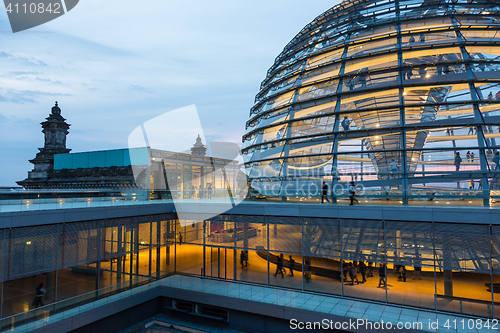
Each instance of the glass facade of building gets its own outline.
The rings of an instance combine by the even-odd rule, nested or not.
[[[499,2],[475,0],[403,1],[378,1],[362,0],[342,3],[322,14],[304,28],[284,49],[268,72],[250,114],[243,140],[243,156],[252,187],[263,195],[281,197],[319,197],[322,182],[326,181],[334,200],[347,196],[348,183],[353,179],[366,200],[392,199],[403,203],[444,197],[450,200],[468,199],[479,205],[490,205],[499,194],[500,157],[498,153],[500,134],[500,45]]]
[[[268,216],[224,215],[202,222],[178,220],[170,213],[6,229],[0,230],[0,285],[2,328],[9,329],[40,316],[45,312],[52,314],[173,274],[187,274],[333,295],[343,297],[468,315],[485,318],[500,318],[499,298],[500,284],[500,230],[497,225],[407,221]],[[36,288],[41,282],[46,291],[41,300],[44,306],[35,303]],[[283,266],[277,263],[283,253]]]

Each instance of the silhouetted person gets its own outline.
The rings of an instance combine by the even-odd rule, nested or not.
[[[373,273],[373,262],[368,262],[368,277],[372,277],[374,276]]]
[[[359,270],[362,276],[362,280],[361,283],[367,282],[366,281],[366,274],[367,268],[366,264],[362,261],[360,261],[359,264]]]
[[[385,287],[386,286],[385,267],[384,263],[381,263],[378,271],[379,277],[379,282],[378,287],[381,287],[382,283]]]
[[[411,44],[415,43],[415,39],[414,36],[411,36],[409,40],[410,45]]]
[[[242,270],[245,266],[244,264],[245,262],[245,253],[242,249],[240,255],[240,260],[241,268]]]
[[[422,34],[420,34],[419,39],[420,42],[425,42],[425,36],[422,32]]]
[[[349,90],[350,91],[352,91],[353,90],[355,86],[354,84],[354,80],[352,78],[349,82],[348,86]]]
[[[211,184],[210,183],[207,187],[207,195],[208,199],[211,199],[212,197],[212,193],[213,189]]]
[[[406,269],[405,264],[404,266],[403,264],[399,266],[400,279],[404,282],[406,282]]]
[[[354,280],[356,280],[356,284],[359,284],[359,281],[357,277],[357,268],[355,264],[353,262],[349,267],[349,275],[351,279],[351,285],[354,285]]]
[[[470,162],[471,160],[471,156],[470,151],[467,151],[466,156],[467,161]]]
[[[289,264],[290,274],[293,278],[294,275],[293,270],[294,272],[295,263],[296,263],[294,259],[293,259],[291,255],[289,257]]]
[[[351,123],[346,116],[345,116],[341,124],[344,130],[347,131],[349,130],[350,124]]]
[[[490,91],[487,97],[488,100],[493,100],[493,95],[491,91]]]
[[[43,307],[44,305],[42,301],[43,294],[47,292],[46,291],[43,287],[43,283],[40,283],[36,289],[35,292],[35,297],[32,305],[36,308],[38,308],[38,306],[42,306]]]
[[[275,273],[274,276],[278,276],[276,275],[281,274],[283,279],[284,275],[283,268],[283,254],[280,254],[280,255],[277,260],[277,268]]]
[[[323,181],[322,190],[321,202],[323,205],[325,198],[327,202],[330,203],[330,202],[327,196],[328,194],[328,186],[325,181]]]
[[[460,169],[460,165],[462,161],[462,159],[459,152],[457,152],[455,156],[454,162],[455,168],[456,166],[456,171],[459,171]]]
[[[500,152],[498,151],[496,152],[495,153],[495,154],[493,158],[493,162],[495,163],[495,169],[493,170],[498,171],[500,170]]]
[[[355,200],[357,204],[359,202],[355,197],[356,190],[354,185],[354,181],[351,181],[350,184],[349,189],[350,201],[350,205],[353,205],[354,203]]]
[[[182,245],[183,241],[183,237],[181,232],[179,232],[179,245]]]
[[[249,256],[248,251],[246,251],[244,252],[245,256],[244,263],[245,261],[245,267],[249,266],[248,265]]]

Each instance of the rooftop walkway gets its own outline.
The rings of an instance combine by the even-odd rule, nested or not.
[[[395,329],[398,325],[413,325],[412,331],[431,332],[446,332],[451,333],[468,332],[472,333],[498,331],[484,328],[487,321],[480,319],[483,329],[476,328],[477,318],[467,317],[400,306],[387,305],[364,301],[270,287],[188,276],[174,275],[169,277],[93,302],[56,314],[46,314],[43,318],[33,322],[10,328],[9,332],[51,332],[56,333],[78,328],[88,323],[83,318],[98,320],[99,316],[103,318],[111,312],[104,309],[110,306],[116,311],[123,309],[123,303],[129,301],[130,306],[134,306],[130,301],[142,302],[162,296],[182,300],[195,301],[200,303],[223,307],[287,320],[296,319],[303,321],[308,318],[321,318],[341,322],[355,321],[361,319],[374,323],[391,323]],[[458,325],[454,327],[445,327],[446,323],[468,323],[470,318],[475,323],[473,328],[467,326],[463,329]],[[437,329],[428,326],[430,322],[437,322]],[[348,328],[343,331],[355,331]]]

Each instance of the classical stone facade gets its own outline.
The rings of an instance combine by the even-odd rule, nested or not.
[[[194,145],[191,149],[191,154],[193,155],[200,156],[204,156],[206,155],[206,151],[207,149],[202,143],[201,136],[200,138],[199,134]]]
[[[30,184],[41,180],[45,180],[51,177],[53,173],[54,159],[54,154],[63,154],[68,153],[72,150],[66,148],[66,137],[69,132],[68,130],[70,126],[61,114],[61,110],[56,102],[49,115],[44,122],[41,123],[45,139],[43,148],[39,148],[39,151],[34,159],[29,161],[35,166],[32,171],[28,172],[28,178],[22,181],[16,182],[20,185],[26,188],[31,188]]]
[[[161,182],[163,187],[168,187],[165,183],[165,170],[162,171],[162,164],[152,158],[151,154],[157,156],[162,155],[162,151],[150,152],[150,148],[143,148],[144,158],[139,164],[132,167],[129,149],[123,149],[95,152],[88,152],[68,154],[71,150],[66,148],[66,138],[70,125],[66,123],[66,119],[61,116],[61,110],[56,103],[49,117],[41,123],[45,137],[44,147],[39,149],[41,151],[30,162],[34,164],[33,170],[28,172],[28,179],[16,182],[25,188],[30,190],[51,189],[55,190],[92,189],[128,190],[145,189],[151,188],[151,179],[155,182]],[[188,154],[177,154],[166,152],[165,156],[175,156],[175,160],[180,155],[184,155],[179,162],[182,166],[196,164],[200,170],[201,166],[213,168],[210,158],[204,157],[207,149],[202,143],[199,135],[194,145],[191,149],[191,154],[196,161],[192,161]],[[133,167],[137,173],[135,178]],[[138,164],[138,160],[135,160],[134,164]],[[173,163],[169,160],[169,166]],[[183,166],[178,170],[184,170]],[[189,178],[194,176],[189,174]]]

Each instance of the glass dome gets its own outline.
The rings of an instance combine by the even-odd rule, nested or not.
[[[266,196],[312,198],[319,196],[323,182],[329,186],[329,196],[338,199],[346,196],[348,184],[353,180],[366,200],[433,201],[441,197],[453,200],[465,200],[474,205],[487,205],[494,201],[499,184],[499,159],[496,155],[500,138],[500,66],[500,23],[498,16],[500,1],[345,1],[322,14],[304,28],[285,48],[268,71],[251,111],[244,136],[242,151],[250,183],[256,193]]]

